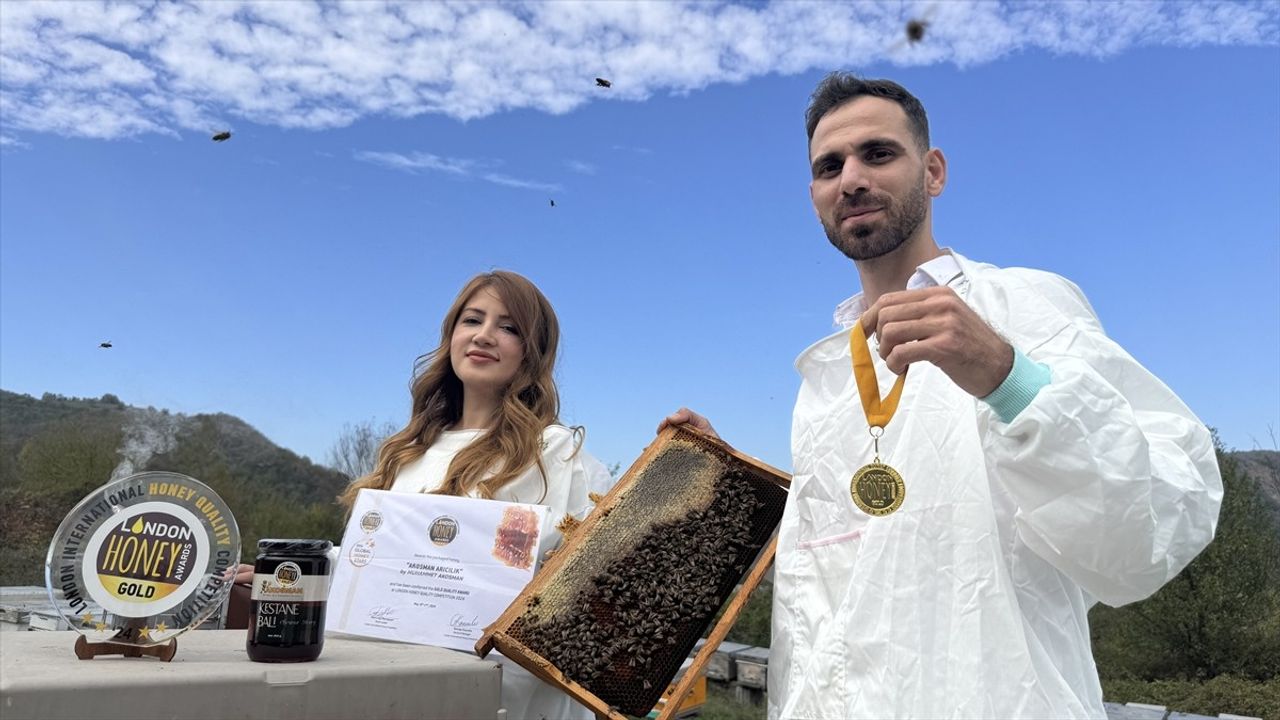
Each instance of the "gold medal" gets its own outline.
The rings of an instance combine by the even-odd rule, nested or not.
[[[905,383],[906,370],[898,377],[891,391],[882,401],[864,331],[859,319],[850,333],[850,343],[855,379],[874,445],[874,461],[856,471],[851,480],[850,490],[853,501],[864,512],[877,517],[891,514],[900,508],[905,497],[905,484],[900,474],[893,468],[881,462],[878,451],[878,441],[895,412]]]
[[[850,488],[853,501],[862,510],[871,516],[884,516],[892,513],[900,507],[905,495],[905,485],[899,473],[890,466],[876,462],[861,467],[853,476]]]

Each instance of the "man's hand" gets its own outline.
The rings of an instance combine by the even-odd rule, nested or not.
[[[978,398],[987,396],[1001,384],[1012,369],[1013,349],[950,288],[934,287],[883,294],[860,318],[868,338],[873,332],[878,340],[880,354],[891,371],[899,375],[913,362],[928,361],[943,371],[960,388]]]
[[[688,409],[682,407],[674,413],[668,416],[661,421],[657,429],[659,434],[665,427],[688,423],[693,427],[714,437],[719,438],[718,434],[706,418]]]

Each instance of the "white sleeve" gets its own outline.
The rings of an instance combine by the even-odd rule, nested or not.
[[[546,470],[547,492],[543,504],[550,507],[555,523],[559,523],[567,514],[579,520],[583,519],[594,509],[594,504],[590,499],[590,493],[605,494],[612,487],[613,481],[604,465],[585,450],[581,445],[581,434],[564,427],[556,425],[548,427],[543,436],[544,446],[542,454],[543,464]]]
[[[613,481],[606,467],[581,446],[581,435],[554,425],[559,432],[548,432],[544,437],[547,442],[543,457],[548,474],[548,483],[561,486],[565,500],[559,509],[560,515],[569,514],[578,519],[586,518],[594,506],[589,497],[590,493],[606,494],[613,487]]]
[[[578,466],[574,471],[582,473],[589,492],[602,496],[606,495],[613,487],[616,482],[605,465],[584,450],[579,453]]]
[[[1146,598],[1174,576],[1210,542],[1215,532],[1223,490],[1211,433],[1166,386],[1104,334],[1082,294],[1075,307],[1060,308],[1076,318],[1038,347],[1023,350],[1030,358],[1048,365],[1053,378],[1018,416],[1005,425],[986,406],[980,409],[987,462],[1015,502],[1015,531],[1025,544],[1099,600],[1114,606]]]

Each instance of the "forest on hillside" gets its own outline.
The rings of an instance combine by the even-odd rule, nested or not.
[[[43,585],[45,556],[52,536],[65,514],[84,496],[110,479],[146,470],[165,470],[189,475],[212,487],[229,505],[242,537],[241,560],[252,561],[260,537],[313,537],[340,541],[343,517],[334,499],[347,482],[346,476],[275,445],[245,422],[227,414],[178,415],[164,410],[131,407],[109,394],[97,399],[75,399],[46,393],[41,399],[0,390],[0,536],[5,538],[6,550],[0,557],[0,585]]]

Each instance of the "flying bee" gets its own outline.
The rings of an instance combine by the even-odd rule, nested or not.
[[[230,131],[224,130],[218,132],[213,135],[211,139],[215,142],[224,142],[227,140],[229,140],[232,134]]]
[[[930,19],[937,9],[937,5],[931,5],[922,14],[909,18],[905,24],[905,37],[889,48],[889,52],[894,52],[905,46],[914,46],[923,41],[926,33],[931,24]]]
[[[929,24],[927,20],[913,19],[907,22],[905,31],[908,42],[912,44],[921,41],[924,37],[925,32]]]
[[[610,80],[598,77],[596,77],[595,82],[598,87],[609,88],[612,86],[612,82]]]

